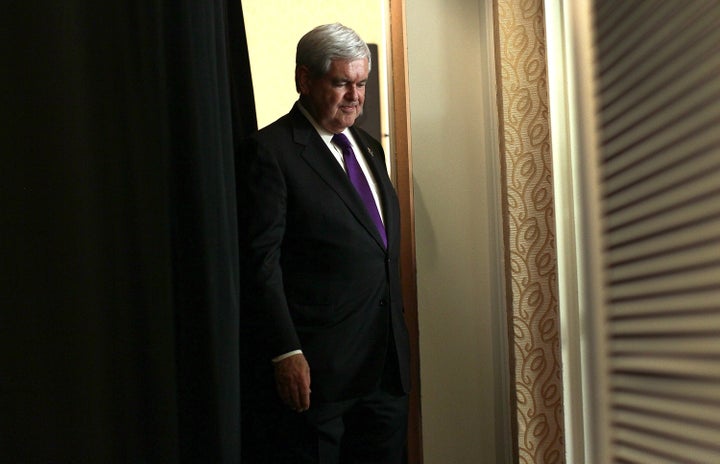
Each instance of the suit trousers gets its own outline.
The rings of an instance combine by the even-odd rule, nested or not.
[[[408,414],[408,396],[400,386],[396,355],[387,357],[384,372],[375,389],[362,397],[336,402],[312,404],[310,410],[303,413],[296,413],[278,402],[269,409],[265,409],[253,419],[247,416],[248,410],[243,411],[246,420],[254,422],[251,427],[256,433],[243,435],[243,464],[404,464]]]

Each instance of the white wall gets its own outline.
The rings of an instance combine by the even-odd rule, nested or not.
[[[413,0],[406,3],[412,156],[414,181],[422,395],[423,436],[425,464],[503,463],[505,450],[496,444],[496,437],[503,439],[502,429],[506,419],[502,417],[503,395],[499,369],[507,368],[496,360],[505,337],[500,317],[502,300],[499,234],[500,218],[497,214],[495,184],[497,151],[495,122],[497,111],[493,105],[494,84],[489,66],[491,45],[487,39],[492,18],[488,5],[483,0]]]

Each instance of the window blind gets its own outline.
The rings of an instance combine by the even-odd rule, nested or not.
[[[608,373],[609,377],[608,408],[611,461],[621,463],[720,463],[720,0],[669,1],[596,0],[594,4],[597,103],[599,107],[603,238],[606,270]]]

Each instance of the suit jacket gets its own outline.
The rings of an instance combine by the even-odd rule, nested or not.
[[[246,169],[250,213],[248,218],[250,266],[254,286],[251,294],[257,331],[269,354],[276,356],[300,348],[310,364],[312,401],[334,401],[360,396],[375,387],[381,375],[389,347],[397,353],[402,389],[409,390],[409,358],[408,337],[403,314],[398,262],[400,233],[398,200],[386,170],[383,150],[379,142],[360,129],[351,130],[375,178],[382,204],[388,244],[386,249],[376,228],[348,177],[312,125],[296,106],[288,114],[250,137],[245,146],[248,162]]]

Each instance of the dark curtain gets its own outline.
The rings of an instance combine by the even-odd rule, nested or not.
[[[3,65],[0,192],[0,461],[30,463],[105,463],[240,462],[240,377],[238,356],[240,295],[234,142],[256,127],[240,1],[67,1],[59,2],[6,2],[0,19]]]

